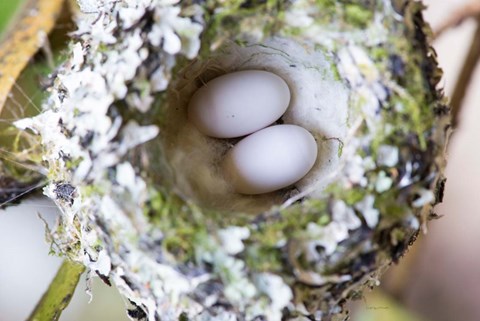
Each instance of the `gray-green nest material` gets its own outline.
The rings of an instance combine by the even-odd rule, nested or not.
[[[114,284],[131,304],[129,315],[137,320],[344,320],[346,313],[341,306],[347,299],[357,296],[363,287],[377,285],[380,272],[402,255],[432,213],[432,206],[441,201],[443,190],[444,150],[449,118],[441,90],[437,88],[440,72],[428,43],[429,29],[422,20],[421,3],[410,1],[337,1],[321,0],[273,1],[201,1],[149,0],[95,1],[79,0],[84,15],[78,17],[78,31],[73,34],[70,58],[61,66],[42,115],[17,122],[18,127],[29,128],[41,135],[50,184],[44,190],[61,208],[62,216],[51,237],[54,250],[88,266],[90,273]],[[235,195],[218,172],[217,163],[231,142],[223,143],[200,135],[186,122],[185,105],[194,90],[215,76],[241,69],[265,69],[282,75],[291,87],[294,103],[282,121],[301,125],[312,131],[322,152],[313,172],[294,187],[256,198]]]

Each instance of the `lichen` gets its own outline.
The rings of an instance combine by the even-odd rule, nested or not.
[[[444,103],[436,88],[438,81],[436,65],[429,53],[418,5],[408,2],[404,12],[396,12],[389,1],[357,1],[346,5],[333,1],[190,1],[132,0],[95,2],[83,0],[79,2],[86,14],[78,18],[78,31],[74,32],[71,57],[61,66],[42,115],[17,122],[18,127],[32,129],[41,136],[49,184],[44,191],[63,210],[59,224],[51,233],[56,251],[86,265],[91,273],[114,283],[132,305],[128,315],[137,320],[254,320],[260,318],[273,321],[305,318],[323,320],[343,320],[342,304],[345,299],[357,295],[362,286],[374,284],[385,267],[400,256],[425,222],[438,198],[432,190],[444,182],[442,154],[448,118],[434,109]],[[259,213],[220,210],[200,204],[181,189],[174,179],[183,173],[173,171],[166,147],[167,127],[180,127],[167,115],[173,98],[182,91],[176,86],[194,62],[205,62],[233,44],[245,49],[256,48],[290,62],[289,48],[306,47],[317,64],[304,63],[294,67],[318,74],[318,81],[328,81],[348,91],[348,113],[343,120],[346,131],[345,137],[319,135],[320,141],[334,145],[334,154],[338,162],[324,179],[328,186],[308,185],[282,192],[282,201]],[[272,46],[272,39],[287,39],[283,48]]]

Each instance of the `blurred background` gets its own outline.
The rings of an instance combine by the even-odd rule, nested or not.
[[[480,68],[477,69],[464,99],[459,119],[459,125],[452,138],[449,148],[449,164],[447,170],[448,179],[444,203],[436,208],[437,214],[443,217],[430,223],[428,233],[421,236],[406,256],[383,277],[381,286],[366,294],[363,299],[350,304],[353,321],[480,321],[480,210],[478,204],[480,197],[480,90]],[[20,205],[0,212],[0,321],[14,321],[25,320],[53,278],[62,260],[48,255],[49,247],[45,240],[44,223],[39,218],[39,214],[48,222],[53,223],[57,214],[55,208],[47,199],[33,198]],[[89,303],[89,297],[85,292],[85,280],[81,280],[71,303],[61,317],[62,321],[92,320],[117,321],[127,320],[122,300],[115,290],[95,279],[93,289],[93,301]],[[477,27],[475,19],[468,19],[459,26],[445,31],[434,43],[444,75],[442,83],[448,96],[452,94]],[[472,4],[472,0],[426,0],[425,17],[436,31],[447,21],[453,17],[468,4]],[[14,14],[19,0],[0,0],[0,34]],[[480,0],[476,0],[465,12],[479,7]]]

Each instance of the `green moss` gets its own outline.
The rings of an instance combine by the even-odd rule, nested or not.
[[[387,57],[393,54],[399,54],[404,63],[403,74],[394,78],[399,83],[398,90],[393,92],[389,102],[390,108],[401,108],[396,112],[389,112],[386,116],[386,121],[393,124],[398,124],[397,128],[404,136],[408,135],[412,132],[416,135],[421,149],[426,150],[429,131],[434,125],[435,117],[433,117],[432,107],[428,101],[437,101],[435,88],[431,88],[428,77],[425,77],[425,71],[421,69],[424,64],[425,59],[423,51],[418,50],[412,43],[411,35],[407,35],[403,37],[390,37],[387,52],[381,54]],[[408,23],[404,31],[405,33],[417,31],[408,29]],[[387,65],[386,61],[378,63],[379,67]],[[402,135],[397,135],[397,138],[402,137]],[[379,49],[374,49],[373,53]],[[391,74],[396,74],[392,70]],[[397,144],[402,142],[395,141]]]
[[[336,0],[316,0],[315,2],[321,13],[322,18],[320,21],[323,23],[328,21],[329,23],[334,21],[338,19],[338,17],[336,17],[338,13],[338,4]]]
[[[329,217],[326,211],[326,202],[318,199],[308,199],[300,203],[293,205],[286,209],[280,211],[275,216],[261,224],[258,225],[256,230],[252,231],[252,239],[258,240],[262,245],[276,247],[278,243],[288,238],[295,236],[306,228],[309,223],[316,223],[320,225],[324,225],[329,222]]]
[[[253,30],[258,29],[261,25],[264,37],[275,35],[282,27],[282,21],[285,13],[285,9],[288,4],[284,1],[279,0],[257,1],[234,0],[223,3],[220,11],[217,1],[207,1],[207,5],[204,7],[205,19],[208,23],[202,35],[202,46],[199,54],[199,58],[203,59],[211,55],[212,45],[216,46],[225,40],[240,42],[246,41],[244,30]]]
[[[363,189],[357,188],[359,189],[351,189],[345,192],[343,196],[343,199],[346,204],[352,206],[357,203],[361,201],[364,198],[368,191]]]
[[[281,272],[284,268],[282,260],[282,248],[275,248],[268,246],[263,246],[255,243],[249,244],[247,242],[247,247],[245,253],[244,252],[245,261],[249,269],[249,270],[259,272]]]
[[[362,28],[367,27],[372,20],[373,16],[373,12],[369,9],[365,7],[358,4],[344,4],[345,21],[350,24],[357,27]]]
[[[376,47],[372,47],[369,51],[371,58],[376,62],[376,66],[379,67],[383,67],[387,58],[388,58],[389,54],[390,54],[388,50],[383,46],[374,46]]]
[[[164,232],[164,236],[162,244],[165,251],[174,255],[181,262],[192,261],[195,252],[194,247],[198,242],[199,235],[208,235],[206,228],[209,224],[201,224],[207,221],[200,212],[193,210],[188,206],[177,196],[169,192],[151,189],[150,194],[149,201],[145,209],[145,214],[150,218],[151,222]]]
[[[375,207],[380,211],[381,215],[387,217],[395,219],[402,219],[406,215],[410,213],[410,211],[406,203],[400,201],[398,196],[399,192],[395,187],[385,192],[378,194],[375,201]]]
[[[174,254],[177,259],[182,262],[191,261],[195,254],[195,246],[199,244],[207,244],[206,239],[215,231],[230,225],[241,226],[247,225],[251,220],[250,215],[246,215],[230,213],[222,213],[214,211],[196,211],[191,207],[187,206],[179,199],[171,195],[167,197],[165,193],[153,192],[148,205],[150,216],[155,224],[164,232],[163,248],[169,253]],[[280,271],[282,267],[281,252],[279,245],[287,239],[297,234],[298,230],[304,228],[311,222],[315,222],[320,225],[326,225],[329,221],[329,215],[324,211],[325,203],[319,200],[309,199],[304,202],[303,206],[295,205],[285,210],[272,215],[272,217],[251,230],[251,236],[247,241],[247,249],[244,254],[247,265],[251,271]]]
[[[327,9],[335,7],[336,3],[336,1],[334,0],[316,0],[316,5],[323,9]]]
[[[66,164],[67,165],[65,165],[67,169],[74,169],[78,167],[81,162],[82,162],[83,158],[76,158],[74,159],[67,159]]]
[[[189,319],[187,314],[184,312],[185,313],[181,313],[179,317],[179,321],[187,321],[191,320]]]

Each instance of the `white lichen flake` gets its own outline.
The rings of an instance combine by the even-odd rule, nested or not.
[[[402,121],[409,116],[412,99],[383,68],[386,62],[371,55],[376,48],[390,48],[389,25],[401,20],[387,0],[373,12],[350,3],[354,29],[348,23],[339,25],[329,16],[345,8],[311,0],[283,3],[276,15],[249,14],[251,2],[156,0],[77,0],[83,13],[77,19],[78,28],[70,45],[71,55],[59,69],[41,115],[15,122],[18,128],[32,130],[42,138],[45,168],[50,182],[43,191],[62,209],[60,222],[52,232],[54,249],[89,268],[89,278],[97,275],[112,282],[129,302],[129,314],[134,320],[191,321],[320,320],[342,312],[338,303],[347,297],[355,282],[365,284],[372,278],[373,266],[385,264],[375,253],[380,247],[371,239],[385,215],[404,216],[397,221],[408,230],[408,234],[396,233],[393,243],[404,242],[419,229],[416,208],[426,214],[438,197],[431,190],[438,172],[429,176],[417,161],[425,150],[415,150],[419,155],[404,153],[394,135],[417,136],[423,129],[420,115],[415,114],[414,125],[398,125],[390,113],[400,113]],[[233,194],[218,177],[218,156],[226,151],[226,146],[192,134],[191,125],[178,123],[184,113],[176,104],[183,101],[203,82],[224,72],[251,68],[276,73],[286,79],[292,94],[292,104],[281,121],[305,127],[314,134],[320,155],[310,175],[288,190],[265,196],[221,198],[228,193]],[[402,193],[399,197],[405,204],[387,202],[392,191]],[[200,142],[204,148],[191,150],[182,146]],[[215,205],[236,210],[215,213]],[[205,210],[196,201],[204,196]],[[177,179],[171,186],[168,173]],[[171,189],[174,196],[162,192]],[[313,305],[309,298],[319,299]]]
[[[240,253],[244,250],[243,240],[247,239],[250,235],[249,229],[245,227],[229,227],[219,231],[218,234],[224,249],[228,254],[233,255]]]

